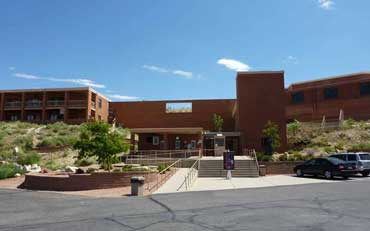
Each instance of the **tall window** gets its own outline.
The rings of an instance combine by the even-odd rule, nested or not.
[[[191,113],[192,111],[192,103],[166,103],[166,113]]]
[[[101,108],[102,108],[102,99],[99,98],[98,101],[98,107]]]
[[[338,98],[338,88],[334,87],[329,87],[331,88],[325,88],[324,91],[324,98],[327,99],[334,99]]]
[[[296,92],[298,93],[293,93],[291,97],[293,105],[294,104],[303,103],[304,101],[304,93],[302,92]]]
[[[370,93],[370,82],[365,82],[367,83],[361,83],[360,86],[360,94],[363,95],[369,95]]]

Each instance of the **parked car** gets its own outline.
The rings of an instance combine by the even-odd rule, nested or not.
[[[354,166],[343,161],[337,158],[330,157],[328,158],[317,158],[307,161],[302,164],[295,167],[294,171],[298,177],[303,177],[304,175],[323,176],[328,179],[332,179],[336,176],[340,176],[346,179],[351,175],[358,173]]]
[[[342,160],[355,166],[359,173],[360,173],[365,177],[369,175],[370,171],[370,154],[368,153],[362,152],[364,153],[337,153],[330,156],[331,157],[337,158]]]

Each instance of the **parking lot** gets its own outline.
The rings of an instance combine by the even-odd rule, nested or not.
[[[353,180],[335,180],[331,183],[294,185],[258,188],[193,192],[170,194],[160,194],[149,197],[107,198],[96,198],[75,196],[53,193],[16,190],[0,190],[0,230],[100,230],[232,230],[340,230],[362,231],[370,228],[370,178],[357,178]]]

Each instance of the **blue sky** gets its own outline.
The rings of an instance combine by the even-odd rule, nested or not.
[[[0,5],[0,67],[1,89],[53,87],[69,87],[90,86],[114,100],[198,99],[211,98],[235,98],[235,71],[284,70],[286,86],[294,82],[355,72],[370,71],[370,0],[191,0],[99,0],[47,0],[1,0]]]

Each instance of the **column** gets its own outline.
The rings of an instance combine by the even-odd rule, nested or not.
[[[45,123],[46,121],[46,109],[47,105],[46,100],[46,93],[47,92],[43,91],[42,102],[42,119],[41,117],[42,123]]]
[[[21,101],[21,116],[20,120],[23,121],[25,120],[24,115],[25,117],[25,92],[22,92]]]
[[[64,122],[67,123],[68,117],[68,105],[69,97],[69,93],[70,92],[66,91],[64,93]]]

